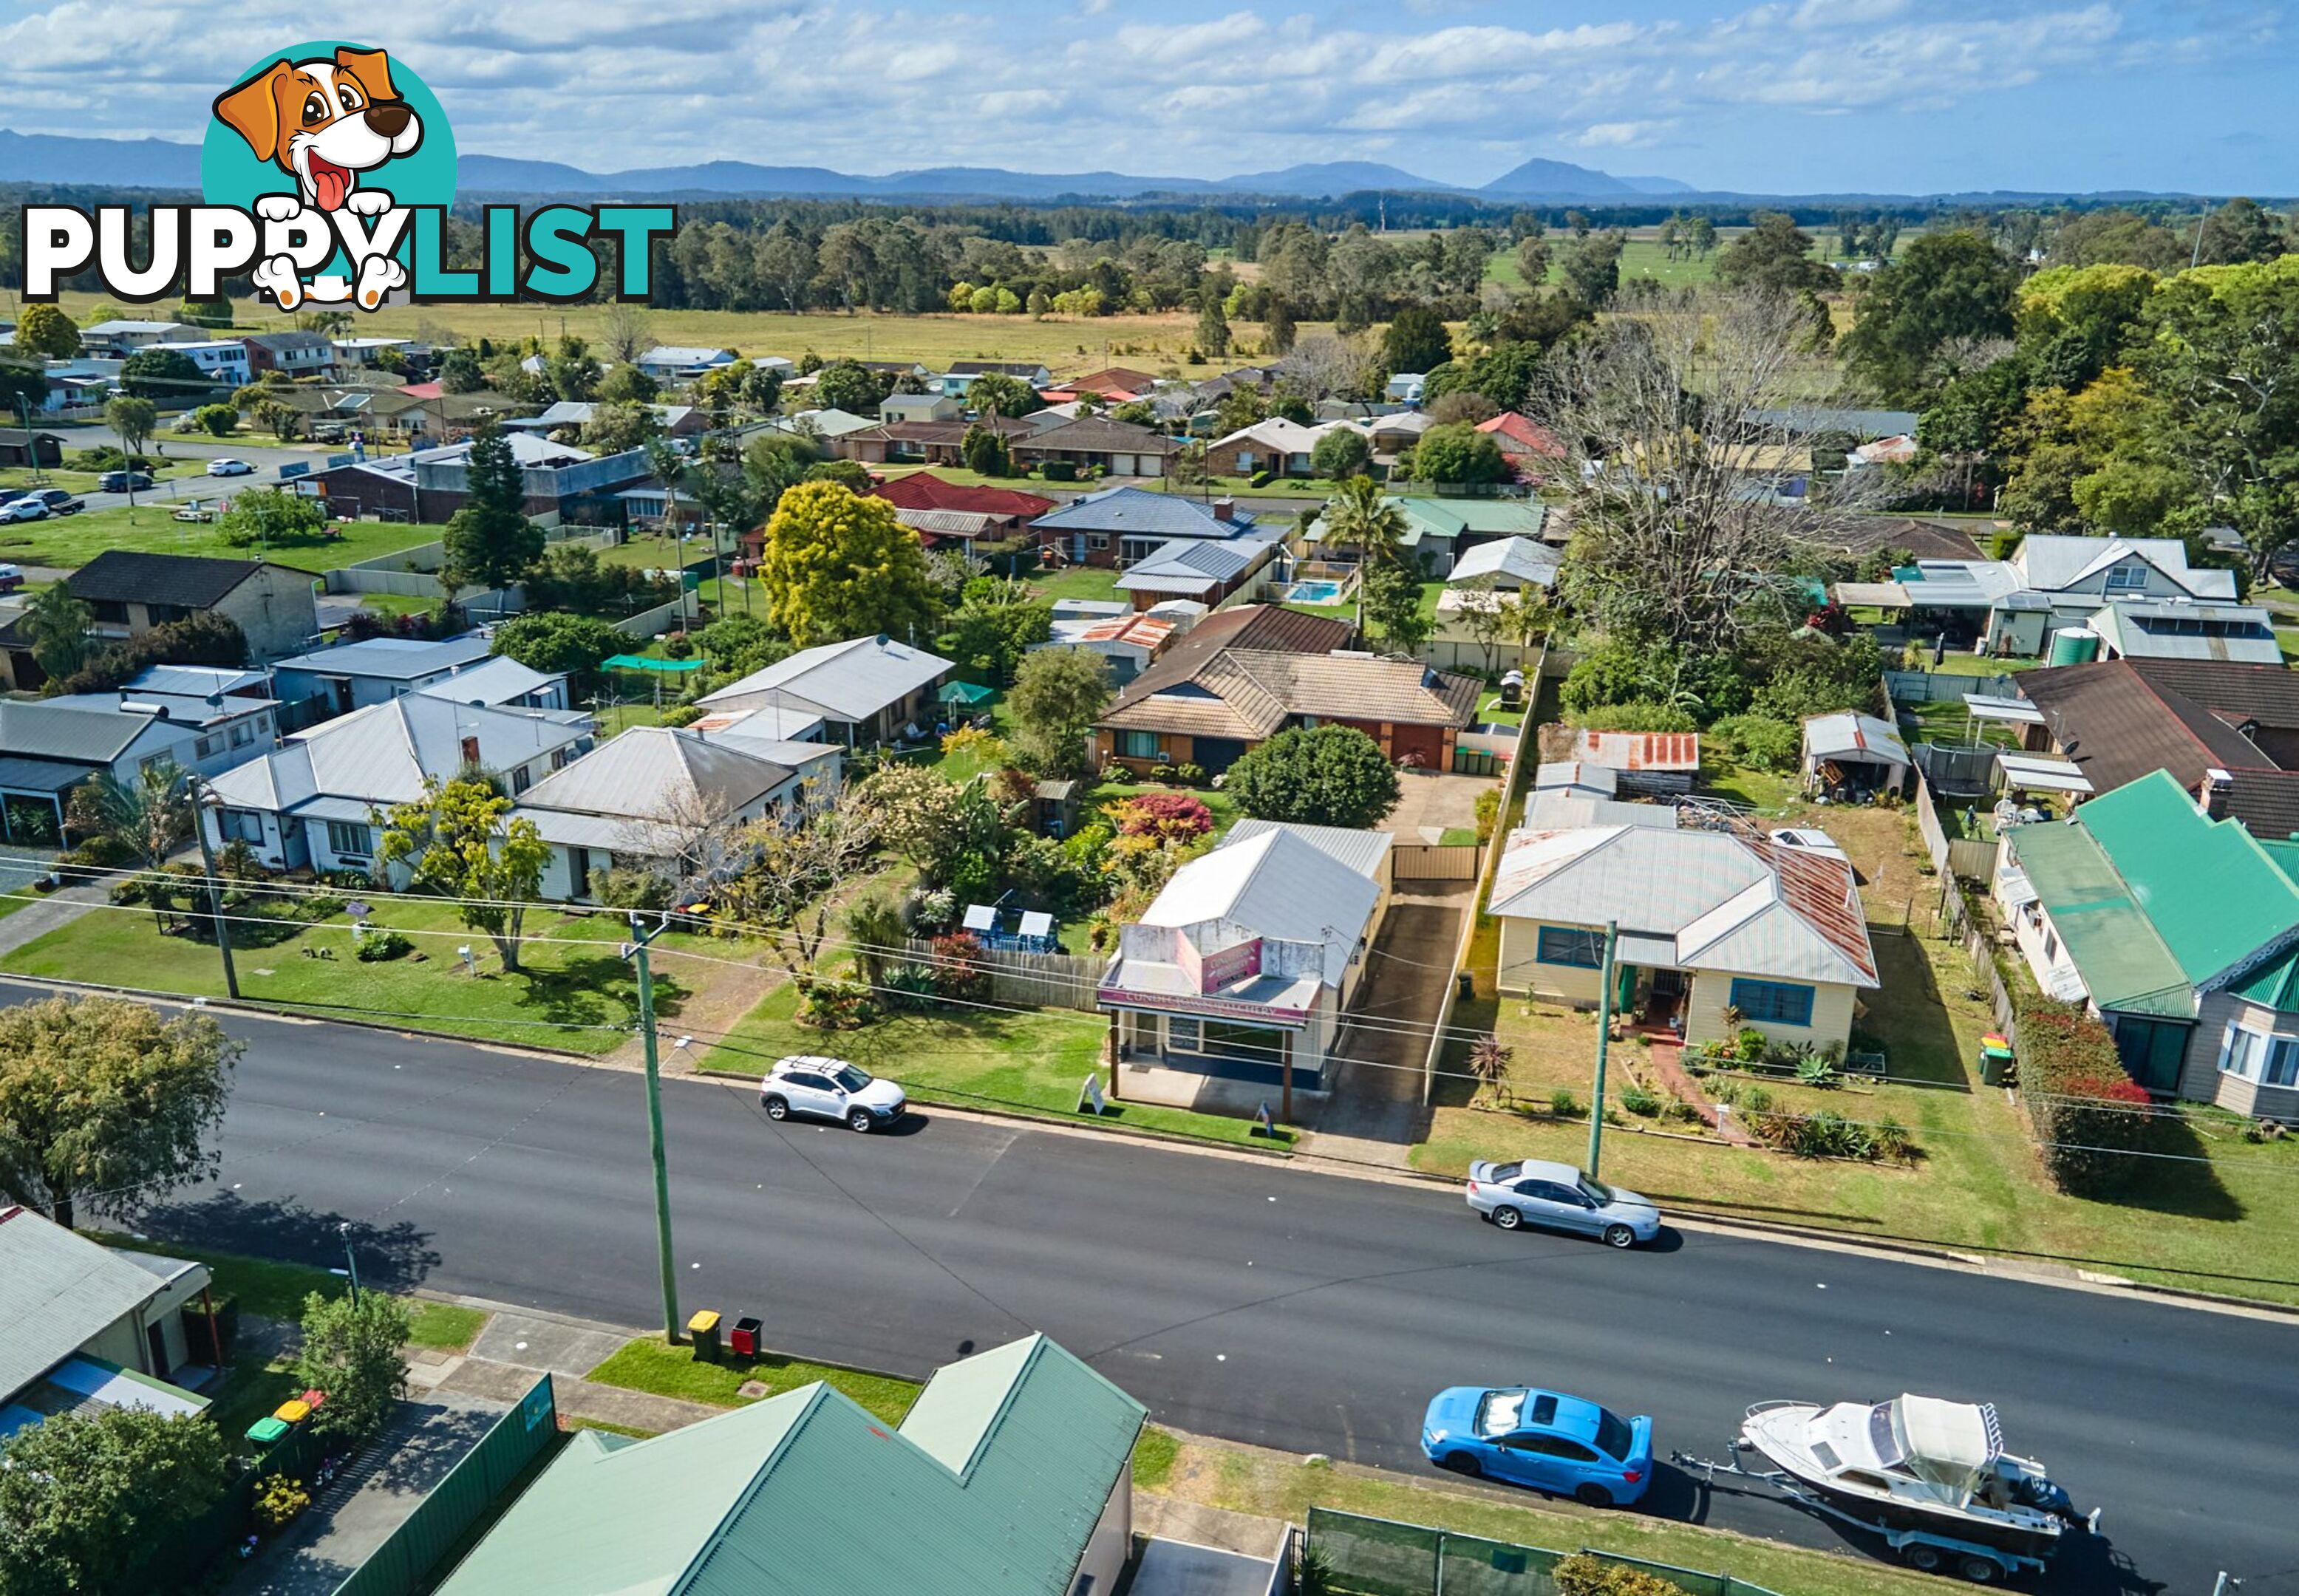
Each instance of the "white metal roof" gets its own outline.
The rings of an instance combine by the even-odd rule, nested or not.
[[[1560,563],[1559,552],[1533,537],[1510,536],[1475,545],[1459,556],[1446,581],[1455,585],[1489,576],[1499,586],[1527,583],[1546,587],[1555,582]]]
[[[461,668],[416,690],[430,695],[462,703],[493,706],[512,702],[564,679],[562,675],[540,673],[509,657],[494,657]]]
[[[505,771],[586,738],[587,728],[546,712],[471,706],[411,692],[356,711],[294,735],[278,749],[220,773],[210,784],[226,806],[286,812],[323,795],[378,806],[419,799],[426,775],[445,781],[463,765],[463,740],[476,738],[482,766]]]
[[[700,702],[708,705],[763,707],[771,704],[818,713],[826,718],[851,723],[863,722],[917,690],[934,684],[950,670],[952,662],[882,635],[809,648],[706,695]]]
[[[158,1292],[161,1283],[152,1273],[27,1208],[0,1203],[0,1400],[4,1400]]]
[[[2090,781],[2073,762],[2046,756],[2000,751],[1995,760],[2007,787],[2090,795],[2095,790]]]
[[[1144,925],[1185,928],[1220,919],[1279,941],[1325,944],[1325,984],[1338,986],[1381,895],[1375,881],[1286,827],[1277,826],[1236,843],[1227,843],[1181,867],[1141,918]]]
[[[627,730],[534,785],[519,800],[520,812],[547,809],[692,825],[730,816],[793,780],[795,772],[727,744],[681,729],[644,725]]]
[[[1808,717],[1802,724],[1805,757],[1906,765],[1912,762],[1909,750],[1895,727],[1876,716],[1853,712],[1841,712]]]
[[[1273,831],[1283,831],[1307,842],[1353,871],[1370,879],[1378,880],[1395,839],[1388,832],[1248,818],[1236,822],[1224,837],[1223,847],[1235,846]]]
[[[1963,694],[1963,700],[1970,715],[1977,720],[2026,724],[2040,724],[2045,722],[2041,709],[2027,700],[1973,693]]]
[[[277,660],[273,669],[402,681],[441,674],[485,660],[491,655],[489,641],[474,634],[436,641],[400,639],[375,639],[339,645]]]

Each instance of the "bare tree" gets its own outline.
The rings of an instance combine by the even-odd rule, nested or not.
[[[1313,401],[1336,396],[1354,396],[1362,384],[1366,357],[1349,342],[1328,333],[1300,338],[1274,368],[1278,376]]]
[[[1550,352],[1529,406],[1567,447],[1564,479],[1575,533],[1561,581],[1564,598],[1611,634],[1697,649],[1721,649],[1797,612],[1798,566],[1810,564],[1813,547],[1841,542],[1845,523],[1866,507],[1856,489],[1789,502],[1771,485],[1792,470],[1801,436],[1795,412],[1813,404],[1809,313],[1796,298],[1755,292],[1660,292],[1637,294],[1620,314]]]
[[[819,958],[831,933],[841,884],[860,875],[878,839],[879,818],[852,784],[831,790],[809,781],[798,803],[740,827],[731,844],[745,855],[743,868],[712,892],[713,913],[729,920],[772,927],[771,955],[804,993],[815,984]]]
[[[635,305],[618,301],[608,305],[600,323],[599,342],[607,357],[615,363],[635,363],[639,357],[656,346],[650,318]]]

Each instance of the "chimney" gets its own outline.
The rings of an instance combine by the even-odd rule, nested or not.
[[[2215,820],[2225,819],[2234,781],[2231,773],[2224,768],[2212,767],[2204,773],[2197,788],[2198,810],[2208,818]]]
[[[1211,501],[1211,510],[1216,519],[1224,522],[1233,521],[1235,506],[1232,499],[1225,497]]]

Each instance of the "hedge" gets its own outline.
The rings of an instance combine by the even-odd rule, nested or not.
[[[2126,1071],[2106,1027],[2075,1005],[2041,1000],[2022,1006],[2017,1021],[2021,1089],[2046,1173],[2062,1191],[2080,1196],[2110,1194],[2129,1180],[2137,1162],[2122,1154],[2145,1148],[2152,1131],[2152,1099]]]

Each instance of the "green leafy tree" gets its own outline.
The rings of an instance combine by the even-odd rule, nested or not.
[[[542,877],[552,852],[533,820],[511,816],[512,802],[485,773],[464,773],[447,781],[427,781],[423,799],[394,806],[382,820],[384,833],[378,846],[379,865],[407,867],[414,889],[455,899],[461,923],[491,938],[508,972],[519,971],[525,912],[540,896]]]
[[[985,373],[976,376],[968,385],[965,397],[967,406],[979,415],[995,414],[1011,419],[1044,409],[1046,403],[1039,393],[1019,378],[1002,373]]]
[[[256,424],[269,431],[281,442],[290,442],[298,436],[302,429],[303,418],[302,412],[288,404],[274,399],[261,398],[255,402],[251,413]]]
[[[1292,310],[1284,295],[1274,293],[1266,296],[1263,318],[1266,343],[1272,352],[1282,355],[1291,351],[1296,341],[1297,328]]]
[[[813,398],[818,406],[865,417],[876,417],[882,403],[894,389],[894,375],[869,369],[852,359],[842,359],[826,363],[817,374]]]
[[[2228,265],[2273,261],[2289,247],[2286,229],[2280,219],[2247,197],[2238,196],[2211,211],[2201,226],[2196,252],[2204,264]]]
[[[155,1548],[166,1545],[173,1529],[198,1518],[221,1497],[229,1476],[228,1449],[205,1414],[168,1416],[130,1405],[54,1414],[0,1441],[0,1534],[4,1534],[5,1555],[0,1555],[0,1596],[121,1596],[150,1587],[139,1581]]]
[[[486,385],[486,378],[478,357],[470,348],[460,346],[448,351],[442,359],[438,370],[438,378],[444,393],[461,393],[481,391]]]
[[[295,1379],[302,1387],[324,1391],[327,1398],[310,1419],[314,1434],[358,1440],[372,1435],[388,1419],[395,1403],[406,1395],[409,1365],[401,1350],[411,1334],[407,1305],[392,1294],[369,1289],[336,1297],[315,1292],[306,1296],[301,1319],[302,1340],[295,1361]]]
[[[1324,725],[1283,731],[1241,756],[1228,770],[1224,788],[1249,816],[1270,820],[1360,829],[1374,827],[1395,806],[1401,790],[1397,772],[1373,738],[1351,726]]]
[[[492,650],[540,672],[581,676],[597,674],[606,657],[622,652],[631,640],[604,618],[549,611],[538,611],[513,616],[496,626]]]
[[[326,528],[325,514],[320,500],[282,490],[256,488],[235,494],[231,508],[217,524],[218,536],[235,548],[313,539]]]
[[[131,459],[140,454],[156,427],[158,417],[156,408],[149,399],[120,396],[107,402],[104,412],[106,422],[118,435],[126,452]]]
[[[768,525],[758,573],[770,616],[800,647],[881,633],[901,638],[934,624],[934,591],[917,536],[895,518],[892,506],[877,498],[860,498],[837,483],[805,482],[786,491]]]
[[[870,474],[862,462],[842,459],[816,461],[808,467],[801,481],[838,483],[857,495],[866,493],[872,484]]]
[[[1388,652],[1399,657],[1415,657],[1434,632],[1434,616],[1421,610],[1421,585],[1413,574],[1398,562],[1385,560],[1370,564],[1361,578],[1362,616],[1380,630]]]
[[[1609,305],[1619,290],[1619,265],[1626,237],[1616,230],[1579,236],[1561,248],[1559,260],[1567,288],[1575,300],[1592,310]]]
[[[1921,234],[1901,255],[1866,277],[1855,302],[1855,323],[1841,344],[1848,370],[1895,401],[1921,400],[1935,389],[1935,360],[1946,347],[1955,342],[2005,338],[2013,335],[2019,269],[1987,236],[1976,231],[1960,229]]]
[[[236,407],[229,403],[216,403],[199,407],[193,411],[190,418],[193,426],[213,437],[221,438],[230,436],[238,427],[239,414]]]
[[[1370,445],[1365,435],[1347,427],[1337,427],[1318,438],[1311,451],[1310,461],[1313,473],[1318,476],[1337,481],[1363,475],[1370,463]]]
[[[1015,475],[1009,445],[1000,433],[980,425],[970,425],[961,437],[959,448],[960,459],[966,468],[987,476],[1002,477]]]
[[[1391,373],[1425,374],[1452,359],[1450,335],[1440,315],[1426,306],[1408,305],[1398,310],[1384,332],[1382,345],[1383,363]]]
[[[980,578],[967,584],[962,605],[950,617],[950,644],[956,658],[1002,679],[1012,674],[1031,647],[1051,636],[1051,604],[1034,598],[1025,583]]]
[[[1209,359],[1221,359],[1228,354],[1231,340],[1231,332],[1220,297],[1208,292],[1200,309],[1196,328],[1196,343]]]
[[[526,515],[523,475],[507,439],[499,430],[488,430],[474,442],[466,461],[468,500],[448,518],[442,538],[446,560],[438,579],[451,596],[467,588],[502,589],[516,584],[539,559],[546,543],[545,534]]]
[[[72,359],[81,351],[80,330],[71,317],[57,305],[41,303],[24,306],[18,317],[14,347],[24,353],[52,359]]]
[[[218,386],[214,379],[203,373],[189,356],[178,350],[157,346],[133,351],[123,360],[118,381],[129,396],[182,406],[202,397]]]
[[[1398,562],[1400,544],[1410,526],[1404,511],[1370,477],[1354,476],[1341,481],[1322,512],[1322,542],[1330,549],[1356,550],[1367,564]]]
[[[1091,731],[1112,696],[1106,663],[1101,657],[1086,650],[1057,648],[1034,650],[1023,657],[1007,700],[1013,752],[1024,768],[1046,778],[1085,774],[1089,764]]]
[[[659,398],[661,387],[658,381],[635,365],[627,361],[610,368],[598,383],[596,395],[600,401],[617,403],[649,404]]]
[[[1737,236],[1717,257],[1715,271],[1719,280],[1731,286],[1792,294],[1808,290],[1825,291],[1838,287],[1838,275],[1832,267],[1813,256],[1813,242],[1788,214],[1769,211],[1755,212],[1749,230]]]
[[[661,423],[649,404],[633,401],[610,401],[602,399],[595,403],[590,418],[581,427],[582,445],[603,455],[643,448],[661,434]]]
[[[69,1228],[75,1222],[75,1197],[85,1191],[122,1203],[154,1197],[210,1177],[219,1162],[209,1140],[220,1124],[228,1089],[228,1075],[243,1049],[208,1015],[191,1013],[170,1019],[148,1005],[112,997],[57,997],[0,1008],[0,1190]]]
[[[63,679],[77,674],[87,662],[90,650],[88,634],[95,617],[91,606],[73,596],[65,583],[58,581],[37,595],[28,606],[19,624],[30,642],[34,659],[50,678]]]
[[[1442,484],[1480,484],[1504,481],[1511,475],[1508,464],[1494,437],[1464,422],[1433,426],[1423,434],[1412,452],[1412,475],[1415,479]]]

